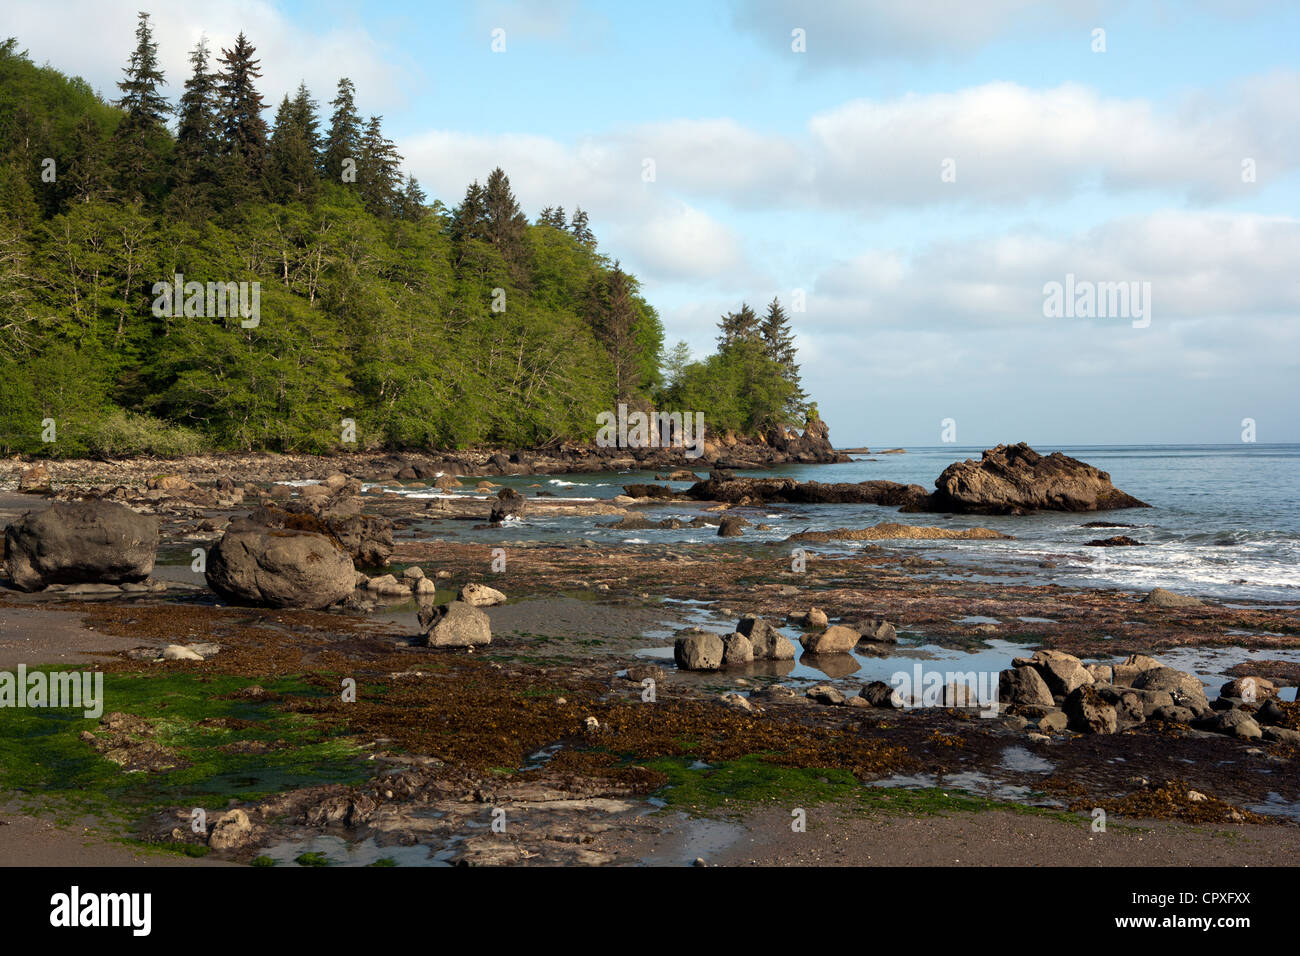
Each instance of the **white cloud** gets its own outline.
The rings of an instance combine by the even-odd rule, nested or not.
[[[364,113],[382,113],[403,104],[412,86],[410,69],[366,31],[357,11],[341,6],[332,14],[291,20],[267,0],[245,0],[235,3],[218,0],[195,0],[182,4],[156,6],[151,12],[151,23],[170,98],[175,103],[190,72],[188,55],[201,36],[206,35],[215,58],[223,47],[230,48],[241,29],[256,49],[264,76],[258,86],[272,111],[280,98],[304,81],[322,105],[332,99],[338,78],[348,75],[358,87],[358,105]],[[135,44],[138,0],[64,0],[58,4],[7,1],[4,34],[17,36],[35,63],[49,62],[56,68],[82,76],[107,99],[118,96],[116,84]]]
[[[827,66],[862,66],[885,59],[929,59],[940,56],[965,56],[1019,27],[1081,29],[1094,24],[1095,18],[1115,4],[1098,0],[985,0],[979,3],[948,0],[827,0],[806,4],[792,4],[785,0],[733,0],[733,21],[738,28],[755,36],[766,46],[780,53],[790,53],[791,32],[795,27],[806,30],[807,52],[802,55],[809,69]]]

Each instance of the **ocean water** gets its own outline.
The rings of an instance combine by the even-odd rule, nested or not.
[[[1233,445],[1041,447],[1040,451],[1058,450],[1109,472],[1115,485],[1154,507],[1085,514],[1044,513],[1019,517],[900,514],[895,508],[866,505],[784,505],[743,511],[752,522],[770,524],[770,531],[749,530],[735,542],[780,541],[797,531],[865,527],[883,521],[955,528],[983,526],[1014,536],[1010,541],[895,540],[812,544],[813,550],[850,549],[874,545],[943,558],[953,564],[1024,571],[1027,581],[1144,591],[1156,586],[1221,599],[1300,603],[1300,445],[1244,444]],[[854,482],[875,478],[930,487],[948,463],[980,456],[983,448],[946,445],[908,449],[905,455],[854,456],[854,462],[835,465],[792,466],[741,474],[793,477],[801,481]],[[525,520],[509,531],[513,537],[637,542],[718,541],[713,529],[615,531],[601,526],[615,519],[603,517]],[[563,498],[613,498],[627,483],[653,481],[652,472],[510,478],[506,482],[533,495],[541,488]],[[1115,548],[1086,547],[1087,541],[1123,533],[1144,543],[1145,547]],[[670,506],[648,510],[648,517],[694,517],[698,510]],[[1133,524],[1133,529],[1083,528],[1084,523],[1099,520]],[[485,534],[485,539],[500,539],[498,531]]]

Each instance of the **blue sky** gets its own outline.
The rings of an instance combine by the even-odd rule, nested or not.
[[[841,444],[937,444],[942,419],[954,418],[962,445],[1024,440],[1039,444],[1237,441],[1243,417],[1256,420],[1259,441],[1300,441],[1300,121],[1300,7],[1266,2],[1123,3],[1100,0],[877,3],[871,0],[684,2],[305,3],[201,0],[151,10],[173,90],[184,80],[186,52],[201,32],[227,46],[241,27],[260,50],[269,102],[304,80],[325,105],[340,74],[355,79],[363,112],[384,115],[385,126],[430,194],[453,205],[469,181],[502,164],[530,217],[550,203],[588,208],[602,249],[636,273],[673,339],[706,353],[722,310],[803,294],[808,308],[793,315],[807,385]],[[136,0],[9,1],[0,21],[31,53],[109,93],[130,48]],[[1126,317],[1046,318],[1043,287],[1069,273],[1089,282],[1151,282],[1151,323],[1138,329]],[[505,30],[505,53],[491,50],[494,28]],[[805,31],[806,51],[790,49],[794,29]],[[1243,183],[1242,160],[1254,162],[1255,181]],[[1105,52],[1093,52],[1096,28],[1105,30]],[[943,161],[953,160],[955,182],[941,179]],[[646,159],[655,161],[655,181],[642,181]]]

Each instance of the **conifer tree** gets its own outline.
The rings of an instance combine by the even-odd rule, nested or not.
[[[778,299],[774,297],[762,321],[760,328],[765,354],[782,368],[783,376],[792,387],[792,393],[789,402],[789,411],[796,416],[802,411],[807,397],[801,387],[799,367],[796,361],[797,352],[788,318]]]
[[[88,113],[77,124],[73,131],[69,155],[59,178],[60,200],[63,204],[90,202],[108,197],[111,191],[106,145],[101,129]]]
[[[612,271],[593,280],[588,292],[587,318],[597,338],[609,351],[614,367],[614,402],[623,402],[635,398],[641,383],[641,359],[638,332],[638,313],[633,300],[633,281],[621,268],[617,260]]]
[[[570,232],[579,243],[591,249],[595,249],[596,243],[594,234],[589,227],[587,213],[579,207],[575,207],[570,226]]]
[[[300,85],[293,100],[285,95],[278,110],[268,150],[265,175],[268,195],[275,202],[310,201],[314,198],[319,182],[317,175],[319,137],[315,112],[316,106],[304,84]]]
[[[553,207],[549,206],[544,208],[538,218],[537,223],[543,225],[547,225],[562,231],[568,231],[565,211],[563,206]]]
[[[139,12],[136,33],[136,46],[124,71],[124,79],[116,83],[122,95],[115,103],[125,113],[115,132],[115,160],[121,193],[132,201],[154,196],[162,186],[163,172],[161,153],[167,139],[164,122],[171,109],[161,91],[165,76],[158,65],[157,44],[154,40],[147,13]]]
[[[719,323],[720,334],[718,338],[719,349],[725,350],[739,343],[753,343],[761,341],[761,335],[758,317],[746,303],[742,303],[741,308],[736,312],[723,315]]]
[[[329,131],[326,136],[322,161],[324,174],[329,181],[337,183],[343,182],[344,165],[346,160],[351,160],[354,165],[360,160],[362,135],[361,120],[355,105],[355,86],[349,78],[345,77],[338,81],[336,96],[330,103],[333,109]]]
[[[427,196],[415,178],[408,173],[400,199],[399,215],[403,220],[412,221],[417,221],[428,214],[427,201]]]
[[[210,206],[217,186],[221,148],[218,112],[218,75],[211,71],[209,50],[205,38],[200,40],[190,54],[191,74],[187,80],[180,101],[174,170],[172,202],[183,209],[205,209]]]
[[[382,132],[382,117],[371,115],[362,139],[358,169],[358,182],[363,203],[368,211],[377,216],[392,217],[398,214],[402,184],[400,164],[403,157],[398,154],[392,141],[387,139]]]
[[[497,247],[506,263],[514,268],[522,265],[526,250],[524,237],[527,221],[512,190],[507,176],[501,168],[497,167],[490,174],[483,192],[486,238]]]
[[[262,176],[267,148],[267,125],[262,115],[265,105],[253,82],[261,76],[260,61],[254,58],[255,49],[241,31],[232,50],[223,49],[219,59],[223,67],[220,79],[220,121],[224,136],[223,186],[229,198],[245,201],[251,197]]]

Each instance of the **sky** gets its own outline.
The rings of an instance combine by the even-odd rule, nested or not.
[[[293,0],[171,0],[150,10],[173,101],[187,74],[187,53],[202,34],[217,48],[244,30],[262,58],[264,96],[272,105],[304,80],[326,112],[339,76],[354,80],[362,114],[377,114],[429,196],[454,206],[469,183],[501,165],[531,219],[548,204],[588,210],[601,250],[637,275],[671,342],[685,339],[699,358],[713,349],[718,317],[746,301],[759,310],[777,296],[791,314],[805,382],[838,446],[979,445],[1023,441],[1038,445],[1241,442],[1249,418],[1257,442],[1300,442],[1300,4],[1259,0],[1057,0],[819,0],[416,2],[310,3]],[[132,45],[135,14],[147,0],[5,0],[0,35],[17,37],[35,61],[81,76],[110,98]],[[1054,284],[1077,295],[1087,287],[1131,291],[1055,312],[1047,305]]]

